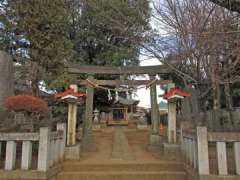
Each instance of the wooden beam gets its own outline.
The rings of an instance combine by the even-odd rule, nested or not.
[[[122,85],[135,86],[146,85],[152,82],[150,81],[152,80],[94,80],[94,83],[98,85],[105,86],[115,86]],[[172,81],[170,80],[157,80],[156,83],[157,85],[166,84],[172,83]],[[89,83],[85,80],[78,80],[76,83],[80,85],[86,85]]]
[[[118,67],[104,66],[100,66],[82,65],[78,65],[74,64],[73,66],[72,64],[67,66],[68,70],[69,73],[78,74],[152,74],[150,75],[163,74],[170,73],[171,71],[168,66],[164,65],[152,66],[141,66],[123,67]]]

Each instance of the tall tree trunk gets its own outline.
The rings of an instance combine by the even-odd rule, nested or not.
[[[224,84],[224,90],[226,105],[226,109],[231,110],[232,110],[232,100],[231,96],[230,83],[228,82]]]
[[[216,58],[214,56],[210,56],[210,61],[211,77],[212,86],[213,94],[213,109],[215,110],[220,109],[220,90],[219,83],[217,79],[217,67]]]

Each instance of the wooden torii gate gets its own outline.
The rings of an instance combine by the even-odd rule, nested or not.
[[[150,139],[150,145],[158,145],[160,141],[159,130],[159,116],[157,100],[157,92],[156,85],[164,84],[168,84],[173,81],[167,80],[157,80],[153,81],[157,75],[166,74],[172,72],[166,65],[150,66],[121,67],[99,66],[92,66],[86,65],[82,66],[73,64],[68,66],[68,72],[75,74],[88,74],[87,80],[80,80],[75,83],[82,85],[86,85],[87,89],[86,107],[85,118],[83,122],[83,142],[82,140],[83,149],[90,151],[94,149],[93,137],[92,136],[93,102],[94,88],[89,82],[89,81],[101,86],[110,85],[114,86],[123,85],[135,86],[144,85],[150,84],[151,110],[151,119],[152,125]],[[96,74],[121,75],[126,75],[137,74],[135,75],[143,74],[147,74],[150,76],[150,80],[97,80],[92,76]]]

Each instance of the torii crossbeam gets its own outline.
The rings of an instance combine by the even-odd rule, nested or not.
[[[71,64],[67,66],[68,70],[69,73],[80,74],[153,74],[166,74],[171,72],[170,68],[169,67],[165,65],[151,66],[123,66],[119,67],[105,66],[99,66],[85,65],[81,65]]]
[[[151,80],[94,80],[94,83],[98,85],[105,86],[117,86],[122,85],[135,86],[146,85],[151,83],[153,81]],[[156,85],[160,85],[172,83],[172,81],[170,80],[157,80],[155,81]],[[86,80],[79,80],[75,82],[78,84],[81,85],[88,85],[89,82]]]

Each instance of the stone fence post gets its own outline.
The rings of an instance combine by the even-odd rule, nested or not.
[[[207,128],[205,127],[197,127],[197,138],[198,156],[198,169],[199,175],[209,175],[209,162],[208,149],[208,145]]]
[[[60,151],[59,149],[60,153],[60,160],[63,160],[64,156],[65,149],[66,143],[66,124],[64,123],[58,123],[57,126],[57,130],[59,131],[63,131],[63,137],[60,143]]]
[[[38,165],[37,169],[40,171],[47,171],[49,169],[50,151],[50,128],[48,127],[43,127],[45,128],[40,128],[40,133],[39,146],[38,161]]]

